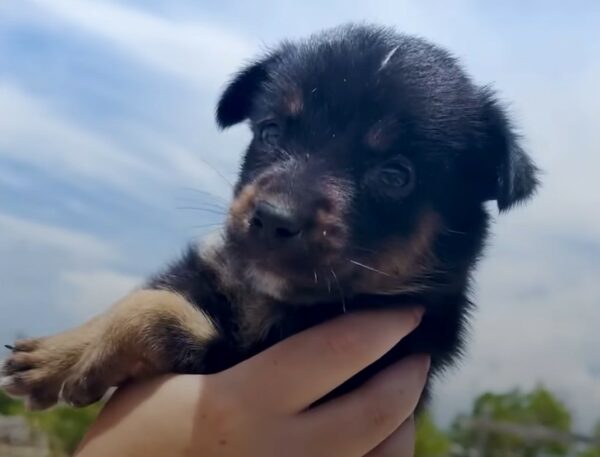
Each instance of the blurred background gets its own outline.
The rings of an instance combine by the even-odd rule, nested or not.
[[[420,455],[494,455],[569,455],[599,452],[589,440],[600,417],[600,190],[597,175],[600,163],[600,2],[434,0],[408,1],[252,1],[132,0],[128,1],[0,0],[0,342],[10,342],[18,335],[40,335],[64,329],[100,311],[178,253],[186,241],[218,228],[223,216],[219,207],[229,199],[240,156],[249,134],[244,126],[219,133],[213,120],[214,105],[226,80],[239,66],[280,39],[298,37],[348,21],[378,22],[433,40],[454,52],[478,84],[492,84],[509,105],[528,150],[544,171],[543,188],[531,205],[497,217],[488,253],[478,270],[476,295],[479,308],[474,317],[471,343],[462,365],[438,381],[431,415],[422,427],[423,436],[439,439],[429,448],[423,447]],[[60,453],[72,446],[87,420],[68,410],[57,410],[54,416],[26,416],[47,438],[18,433],[20,405],[1,398],[0,407],[6,426],[0,442],[36,440]],[[71,444],[56,444],[53,434],[67,437]],[[192,209],[214,203],[214,212]],[[516,430],[497,428],[520,423]]]

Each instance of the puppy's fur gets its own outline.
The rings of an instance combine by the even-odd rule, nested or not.
[[[109,387],[131,378],[164,372],[211,373],[225,369],[296,332],[337,315],[361,308],[423,304],[427,310],[419,328],[379,361],[341,388],[349,389],[392,361],[418,351],[432,354],[432,376],[453,362],[461,351],[466,320],[471,304],[467,295],[471,272],[483,248],[489,224],[484,202],[494,199],[502,212],[532,196],[537,184],[536,168],[520,146],[507,117],[491,90],[474,84],[449,53],[421,39],[405,36],[384,28],[351,25],[329,30],[301,42],[287,42],[239,72],[226,88],[217,107],[217,121],[222,129],[247,120],[255,134],[245,154],[225,230],[215,242],[190,247],[179,260],[103,315],[81,327],[56,336],[17,342],[3,369],[2,387],[10,394],[27,397],[32,408],[50,407],[61,397],[71,404],[84,405],[99,399]]]

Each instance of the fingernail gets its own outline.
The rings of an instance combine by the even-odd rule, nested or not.
[[[425,312],[425,308],[421,306],[414,308],[416,316],[420,319],[418,320],[422,319],[423,316]]]
[[[412,309],[412,312],[415,319],[415,327],[419,325],[422,319],[425,312],[424,308],[419,306]]]
[[[423,370],[426,375],[429,371],[431,366],[431,356],[428,354],[424,354],[423,356],[425,360],[424,360],[423,364],[424,362]]]

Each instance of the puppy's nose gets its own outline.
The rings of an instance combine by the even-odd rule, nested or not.
[[[250,220],[250,224],[254,232],[264,238],[283,241],[295,238],[301,233],[302,227],[302,222],[299,216],[290,210],[270,203],[265,201],[259,201],[256,205],[254,212]]]

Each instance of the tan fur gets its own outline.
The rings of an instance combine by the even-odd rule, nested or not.
[[[299,115],[302,111],[304,106],[302,93],[300,89],[292,85],[288,91],[283,98],[284,106],[284,111],[291,116],[295,116]]]
[[[232,202],[230,207],[227,225],[232,229],[241,233],[245,232],[248,227],[248,217],[254,209],[255,202],[258,192],[257,185],[249,184],[243,188]]]
[[[381,252],[374,253],[357,260],[366,267],[356,266],[357,277],[354,286],[357,292],[372,293],[394,293],[415,291],[419,290],[418,278],[435,268],[435,259],[432,254],[433,244],[441,228],[441,218],[436,212],[430,210],[422,212],[416,228],[412,236],[408,239],[399,239],[394,243],[387,244]]]
[[[111,387],[129,379],[170,371],[170,363],[158,339],[166,325],[179,327],[183,333],[197,340],[198,344],[205,344],[216,336],[216,330],[208,318],[194,307],[182,296],[173,292],[161,290],[138,290],[120,301],[104,314],[77,328],[50,337],[17,342],[12,355],[5,363],[2,387],[11,395],[28,397],[32,408],[42,409],[51,406],[62,396],[65,401],[79,406],[95,402]],[[9,369],[17,363],[22,368],[17,371]]]
[[[323,263],[328,264],[334,261],[347,242],[348,232],[344,219],[348,204],[351,198],[351,194],[350,190],[344,181],[336,178],[330,177],[319,184],[323,187],[322,195],[327,196],[320,208],[318,208],[315,214],[311,232],[309,235],[312,242],[319,248]]]
[[[257,342],[265,338],[280,317],[281,308],[276,306],[273,301],[262,299],[254,296],[249,299],[241,299],[236,309],[239,314],[239,323],[240,323],[238,336],[241,347],[248,347]]]
[[[335,260],[339,254],[339,252],[344,246],[347,240],[347,232],[346,227],[340,214],[322,209],[316,211],[315,222],[311,231],[310,237],[315,246],[318,246],[323,263],[328,264]]]
[[[399,128],[397,121],[394,118],[380,119],[377,123],[370,128],[365,137],[365,142],[367,146],[376,151],[382,151],[387,149],[392,143],[398,134]]]

